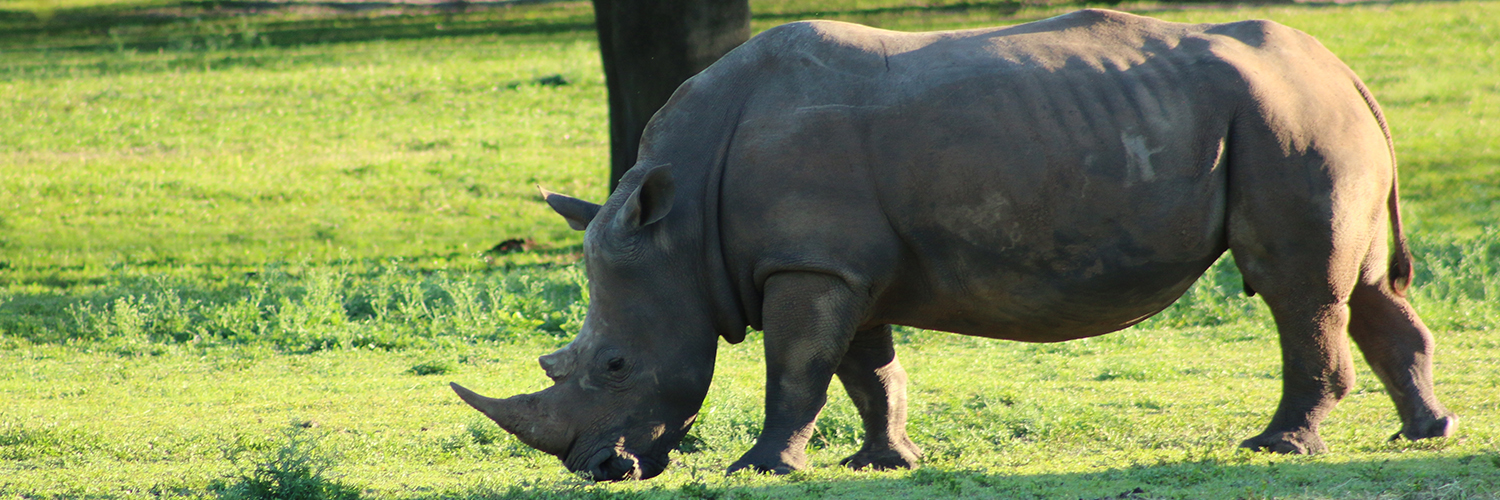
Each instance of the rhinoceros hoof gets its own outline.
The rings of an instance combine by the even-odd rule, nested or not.
[[[1430,438],[1445,437],[1452,436],[1456,430],[1458,417],[1452,414],[1439,418],[1430,418],[1423,421],[1404,426],[1402,430],[1391,437],[1392,441],[1402,438],[1412,441]]]
[[[840,464],[851,469],[858,470],[869,468],[875,470],[908,469],[914,469],[918,467],[918,460],[916,456],[904,455],[896,450],[872,451],[863,450],[842,460]]]
[[[778,455],[772,455],[764,458],[753,450],[742,457],[729,467],[727,473],[732,474],[741,470],[750,470],[754,472],[763,474],[784,475],[805,468],[805,458],[799,461],[795,460],[788,460]]]
[[[1327,448],[1316,431],[1308,430],[1299,430],[1297,431],[1267,432],[1255,437],[1245,440],[1240,447],[1258,451],[1266,451],[1283,454],[1314,454],[1326,452]]]
[[[783,475],[789,474],[799,469],[788,464],[768,464],[746,463],[742,460],[735,463],[728,469],[727,474],[733,474],[742,470],[749,470],[753,472],[762,474]]]
[[[908,438],[899,442],[882,446],[873,447],[868,444],[855,454],[841,461],[841,465],[856,470],[871,468],[875,470],[906,469],[917,469],[922,451],[913,443]]]

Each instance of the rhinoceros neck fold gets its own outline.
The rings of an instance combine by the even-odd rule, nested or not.
[[[678,203],[671,216],[675,227],[698,230],[696,249],[703,295],[709,302],[711,321],[716,334],[733,343],[743,340],[747,322],[742,302],[731,279],[720,231],[722,178],[747,96],[745,92],[727,92],[723,83],[711,83],[717,76],[710,70],[696,76],[678,90],[671,101],[713,102],[712,110],[682,109],[669,105],[653,119],[642,141],[640,160],[672,164],[677,181]],[[658,134],[657,130],[671,130],[672,134]],[[711,91],[715,96],[702,96]]]
[[[708,171],[708,180],[704,194],[705,219],[703,223],[705,230],[705,273],[712,273],[713,278],[707,285],[711,291],[709,295],[714,303],[717,322],[715,326],[717,333],[731,343],[743,341],[748,322],[744,313],[744,303],[734,291],[738,289],[731,284],[721,225],[723,179],[729,154],[742,112],[742,108],[737,107],[731,115],[729,131],[724,136]]]

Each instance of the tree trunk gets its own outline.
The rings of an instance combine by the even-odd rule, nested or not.
[[[647,122],[668,99],[679,85],[749,38],[750,10],[748,0],[594,0],[596,22],[607,86],[610,112],[611,156],[610,191],[614,190],[620,178],[636,162],[640,139]]]

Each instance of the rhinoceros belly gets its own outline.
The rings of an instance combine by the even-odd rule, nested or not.
[[[1143,246],[1120,245],[1121,240],[1101,239],[1100,244],[1073,248],[1033,246],[1004,249],[933,249],[939,242],[919,246],[932,252],[924,258],[910,258],[903,277],[881,297],[878,323],[898,324],[986,337],[1041,342],[1069,340],[1112,332],[1136,323],[1165,308],[1178,298],[1216,258],[1221,250],[1209,250],[1196,255],[1164,258]]]
[[[1009,142],[1011,157],[1001,160],[958,146],[948,149],[943,162],[911,162],[887,172],[892,184],[880,189],[882,207],[910,207],[885,214],[902,245],[902,258],[879,307],[889,315],[888,322],[981,336],[1032,341],[1059,341],[1101,334],[1121,329],[1163,309],[1180,296],[1225,249],[1226,175],[1221,164],[1221,138],[1210,131],[1197,137],[1135,136],[1110,132],[1118,142],[1110,146],[1102,136],[1074,142],[1095,142],[1096,148],[1045,143],[1059,141],[1030,137],[1046,152],[1028,155],[1023,140],[989,137],[989,144]]]

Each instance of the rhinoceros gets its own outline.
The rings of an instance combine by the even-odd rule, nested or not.
[[[740,343],[749,327],[763,332],[767,377],[764,427],[755,444],[729,468],[782,473],[807,467],[805,449],[834,376],[838,376],[864,422],[864,445],[842,463],[852,468],[914,468],[922,453],[907,435],[907,377],[894,352],[891,324],[1023,342],[1058,342],[1122,330],[1170,306],[1228,249],[1250,294],[1259,293],[1275,318],[1281,345],[1283,396],[1266,429],[1240,446],[1283,453],[1323,452],[1318,425],[1355,382],[1350,336],[1387,389],[1403,424],[1396,436],[1412,440],[1451,435],[1458,419],[1435,398],[1432,378],[1433,338],[1405,297],[1413,266],[1399,217],[1394,151],[1382,112],[1361,80],[1313,37],[1270,21],[1182,25],[1108,10],[1083,11],[1005,28],[904,34],[839,22],[796,22],[767,30],[683,84],[648,126],[636,163],[603,205],[544,191],[545,200],[573,229],[584,230],[583,255],[591,300],[582,329],[568,345],[539,359],[554,384],[540,392],[493,400],[453,384],[461,398],[532,447],[561,458],[567,469],[601,480],[654,477],[695,420],[713,375],[718,338]]]

